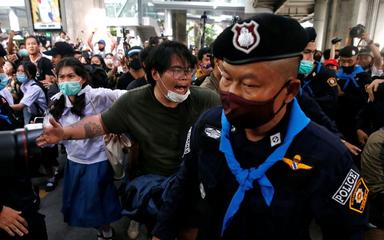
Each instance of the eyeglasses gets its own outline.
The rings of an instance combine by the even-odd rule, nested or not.
[[[172,72],[174,78],[177,79],[181,79],[186,77],[190,77],[195,74],[196,70],[194,68],[190,68],[174,67],[170,67],[170,68],[166,70]]]

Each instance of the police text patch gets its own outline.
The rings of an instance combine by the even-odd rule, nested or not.
[[[342,184],[333,196],[332,199],[333,199],[337,202],[343,205],[346,203],[353,191],[358,180],[360,176],[357,172],[352,169],[348,172],[348,173],[344,180]]]

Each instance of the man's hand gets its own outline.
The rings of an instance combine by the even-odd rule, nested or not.
[[[356,146],[344,140],[341,140],[342,142],[346,147],[352,154],[357,156],[360,152],[361,153],[362,150]]]
[[[357,135],[359,143],[363,145],[365,145],[368,138],[369,137],[363,130],[359,129],[357,131]]]
[[[368,102],[373,102],[374,100],[374,92],[376,92],[377,91],[380,84],[384,83],[384,79],[376,79],[370,83],[366,88],[366,92],[368,93]]]
[[[52,118],[50,118],[49,121],[52,126],[45,126],[43,132],[43,134],[36,139],[36,142],[39,147],[43,147],[50,144],[56,144],[60,142],[60,141],[64,139],[64,131],[60,124]]]
[[[153,235],[152,240],[160,240],[160,239],[154,236]]]
[[[21,212],[19,211],[15,211],[14,209],[4,206],[1,212],[0,213],[0,228],[7,232],[10,236],[15,236],[15,234],[22,236],[29,233],[27,229],[28,225],[26,221],[23,217],[20,216]]]

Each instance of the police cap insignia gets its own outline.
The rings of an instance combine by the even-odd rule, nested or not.
[[[329,86],[333,87],[337,86],[337,82],[336,78],[332,77],[328,79],[327,82],[329,85]]]
[[[249,53],[255,48],[257,47],[260,41],[260,37],[258,32],[257,31],[258,25],[255,21],[251,21],[248,23],[245,22],[241,24],[237,23],[233,26],[231,30],[232,30],[234,34],[233,37],[233,45],[235,48],[248,54]]]
[[[224,60],[230,64],[236,65],[262,61],[267,61],[300,56],[308,41],[307,33],[296,20],[289,18],[268,13],[260,13],[251,18],[240,21],[228,27],[218,36],[213,45],[213,52],[220,52]]]
[[[363,212],[365,208],[368,197],[369,190],[364,181],[362,178],[360,178],[355,187],[350,198],[349,205],[349,207],[350,209],[359,213],[363,213]]]
[[[353,46],[348,46],[344,47],[344,48],[340,50],[339,56],[342,57],[352,57],[358,55],[359,51],[357,47]]]

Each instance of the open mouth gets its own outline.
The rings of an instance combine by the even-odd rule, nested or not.
[[[185,86],[178,85],[174,87],[174,91],[177,93],[181,94],[185,94],[187,92],[188,88],[189,87]]]

